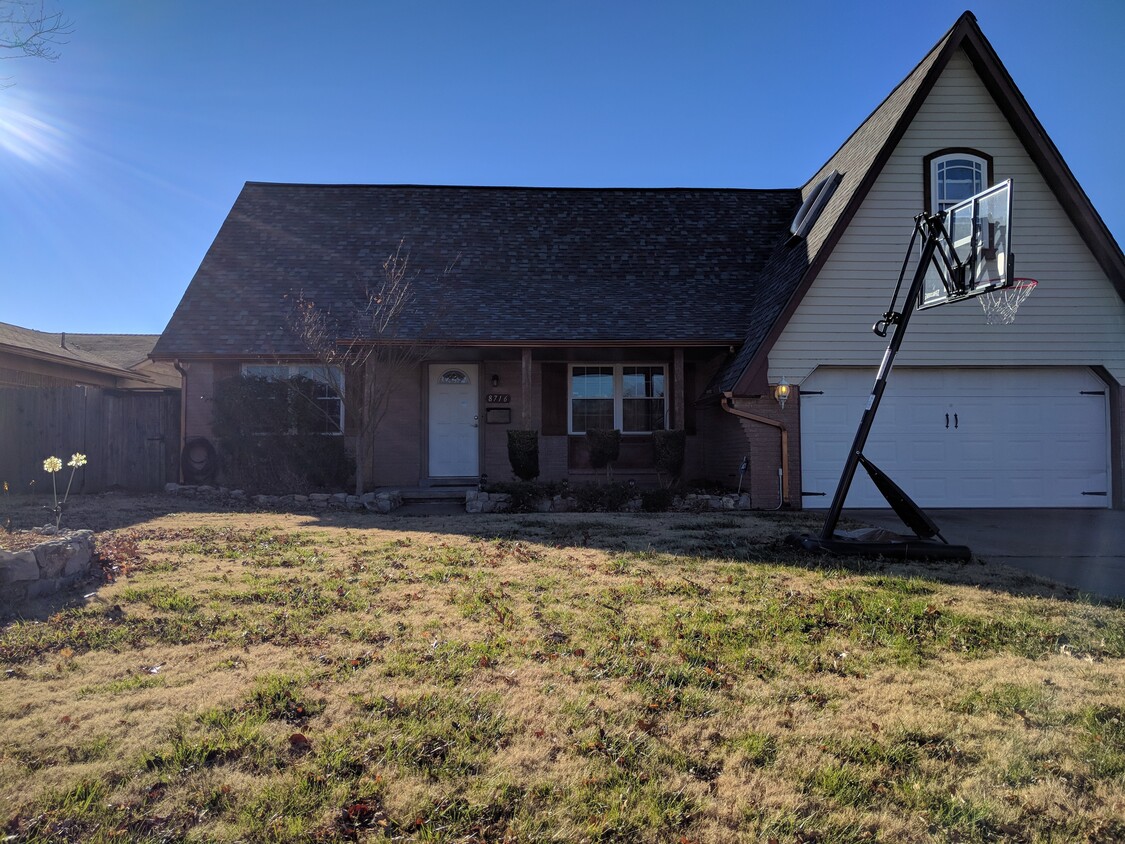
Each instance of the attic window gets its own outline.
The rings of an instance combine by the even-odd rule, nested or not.
[[[841,177],[838,171],[834,170],[829,174],[821,179],[809,192],[790,226],[791,235],[790,244],[806,237],[833,193]]]
[[[925,206],[930,213],[941,213],[953,205],[979,193],[992,184],[992,158],[978,151],[969,149],[942,149],[924,158]]]

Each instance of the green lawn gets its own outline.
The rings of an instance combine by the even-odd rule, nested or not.
[[[1125,841],[1125,607],[1060,597],[1039,583],[983,565],[843,565],[792,554],[779,539],[810,520],[798,514],[469,516],[425,518],[204,512],[146,516],[133,526],[99,533],[99,547],[113,553],[119,575],[76,606],[60,606],[0,630],[0,819],[12,841],[275,841],[580,842]]]

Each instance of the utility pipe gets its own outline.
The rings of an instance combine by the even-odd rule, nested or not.
[[[181,375],[180,419],[179,446],[176,454],[177,478],[180,483],[184,482],[182,466],[184,448],[186,444],[187,422],[187,369],[178,358],[172,361],[174,367]]]
[[[777,510],[788,503],[790,498],[788,466],[788,432],[784,424],[776,420],[735,408],[732,392],[724,392],[720,405],[724,411],[737,417],[776,428],[780,434],[780,447],[781,453],[779,502]]]

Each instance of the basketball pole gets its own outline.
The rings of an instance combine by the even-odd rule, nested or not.
[[[915,223],[925,231],[920,258],[900,314],[893,311],[895,302],[890,303],[892,308],[875,326],[875,333],[879,334],[878,325],[894,325],[894,330],[885,352],[867,403],[819,538],[821,543],[834,542],[836,528],[865,446],[891,370],[922,289],[924,279],[944,230],[939,216],[919,215]]]

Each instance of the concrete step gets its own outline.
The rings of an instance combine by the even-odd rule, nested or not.
[[[476,486],[442,486],[440,487],[428,487],[396,488],[400,493],[404,503],[410,503],[440,501],[464,501],[466,493],[477,488]]]

